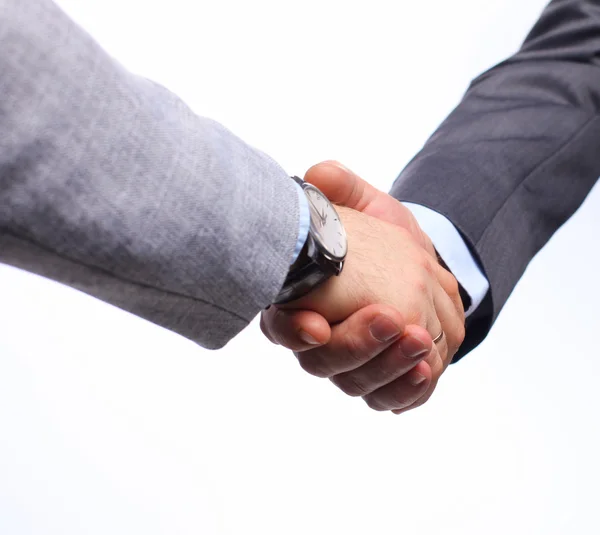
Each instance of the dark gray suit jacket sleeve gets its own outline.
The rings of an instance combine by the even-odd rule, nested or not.
[[[579,207],[600,175],[600,0],[554,0],[547,8],[518,53],[474,80],[461,103],[439,128],[394,184],[392,194],[399,199],[425,205],[445,215],[460,230],[491,283],[488,298],[468,321],[466,339],[456,358],[460,358],[483,340],[528,264],[554,233]]]
[[[250,147],[215,122],[195,115],[168,90],[124,70],[50,0],[0,0],[0,261],[49,277],[81,290],[181,334],[209,348],[221,347],[274,299],[284,281],[298,235],[298,196],[293,182],[273,160]]]

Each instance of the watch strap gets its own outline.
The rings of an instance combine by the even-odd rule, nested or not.
[[[323,268],[309,257],[306,252],[308,243],[312,238],[309,237],[307,243],[300,254],[298,259],[290,270],[282,288],[273,304],[284,304],[297,299],[307,294],[326,280],[332,275],[326,272]]]

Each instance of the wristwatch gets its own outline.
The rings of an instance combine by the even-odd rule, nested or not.
[[[310,226],[307,240],[297,259],[291,267],[283,286],[273,304],[282,304],[295,300],[305,295],[331,277],[341,275],[348,247],[346,232],[338,214],[333,205],[319,189],[297,177],[291,177],[299,184],[307,198],[310,212]]]

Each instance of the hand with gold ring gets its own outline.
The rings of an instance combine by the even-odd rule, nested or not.
[[[428,261],[426,269],[431,270],[443,292],[434,299],[437,317],[428,319],[425,324],[418,310],[404,309],[390,302],[365,306],[341,321],[331,322],[326,320],[327,307],[319,309],[287,309],[273,306],[262,314],[261,327],[270,340],[294,351],[304,369],[315,375],[328,378],[343,391],[352,396],[361,396],[374,410],[390,410],[397,414],[422,405],[432,394],[440,377],[464,339],[464,313],[456,281],[452,275],[438,264],[433,247],[429,239],[421,230],[411,212],[394,198],[376,189],[337,163],[326,162],[309,169],[304,180],[315,184],[333,203],[353,209],[406,230],[432,261]]]
[[[435,345],[436,344],[441,341],[444,336],[444,332],[442,330],[439,335],[435,337],[432,341]]]

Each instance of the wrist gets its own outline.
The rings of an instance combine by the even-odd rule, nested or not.
[[[465,312],[471,308],[472,304],[472,299],[470,295],[458,280],[457,281],[459,293],[463,306]],[[434,248],[436,258],[440,266],[454,276],[451,270],[437,250]]]
[[[408,207],[435,247],[444,263],[444,267],[455,277],[463,291],[469,297],[462,302],[468,302],[472,305],[466,308],[467,317],[475,312],[489,290],[489,284],[481,268],[469,248],[466,241],[451,221],[445,216],[425,206],[405,201],[404,205]]]
[[[292,270],[294,265],[298,260],[303,249],[306,245],[310,228],[310,211],[307,198],[303,191],[301,186],[295,181],[296,190],[298,195],[298,210],[299,214],[298,223],[298,236],[293,254],[292,256],[290,269],[288,272]]]
[[[303,197],[300,201],[300,220],[298,241],[296,245],[296,250],[288,274],[281,290],[275,300],[274,304],[282,304],[297,300],[331,277],[341,273],[347,250],[346,234],[339,215],[331,203],[318,188],[293,176]],[[308,206],[309,224],[302,220],[302,207]]]

